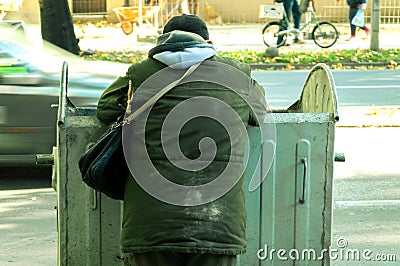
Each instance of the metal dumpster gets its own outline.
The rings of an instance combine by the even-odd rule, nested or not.
[[[331,244],[332,198],[333,166],[335,157],[334,148],[335,122],[339,119],[337,111],[337,99],[334,81],[330,71],[325,64],[318,64],[311,70],[304,85],[300,99],[287,110],[273,110],[273,122],[276,128],[275,156],[270,167],[265,170],[261,167],[258,174],[260,178],[264,175],[263,171],[268,171],[267,176],[261,184],[260,188],[254,191],[247,191],[246,199],[247,211],[247,230],[248,244],[247,253],[239,258],[240,265],[330,265],[328,250]],[[255,168],[257,153],[261,153],[261,158],[271,150],[267,142],[251,138],[250,170]],[[249,175],[244,178],[249,183]],[[252,174],[252,170],[245,173]]]
[[[276,143],[251,137],[257,133],[257,128],[249,128],[250,144],[250,157],[245,176],[247,216],[247,236],[248,244],[247,253],[239,257],[239,265],[329,265],[329,257],[323,251],[328,250],[331,242],[332,198],[335,123],[338,118],[335,84],[328,68],[321,63],[312,69],[304,85],[300,99],[287,110],[273,110],[273,121],[266,122],[262,127],[269,127],[268,123],[274,123],[276,130]],[[122,265],[119,243],[119,237],[121,225],[122,203],[108,198],[86,186],[81,180],[78,164],[79,156],[107,129],[96,118],[94,109],[72,107],[67,98],[67,65],[64,64],[58,113],[57,144],[53,151],[54,163],[54,186],[57,191],[58,229],[58,265]],[[276,150],[270,167],[256,167],[258,156],[270,152],[271,144]],[[268,175],[258,188],[252,191],[246,190],[254,171],[261,177]]]

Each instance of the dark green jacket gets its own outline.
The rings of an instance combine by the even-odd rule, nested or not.
[[[194,252],[237,255],[246,252],[246,218],[243,176],[238,176],[239,180],[230,191],[214,201],[197,206],[180,206],[168,204],[155,198],[142,189],[132,177],[127,179],[125,198],[121,241],[122,251],[126,253],[153,251],[163,251]],[[218,148],[213,162],[204,169],[197,171],[189,171],[178,168],[167,159],[161,144],[161,131],[162,123],[172,108],[183,101],[196,96],[206,96],[218,99],[230,105],[236,112],[245,125],[257,125],[254,114],[245,101],[229,88],[210,82],[196,81],[179,85],[162,97],[153,107],[147,119],[146,130],[146,146],[153,165],[164,177],[175,183],[190,186],[205,184],[211,181],[221,174],[230,159],[239,174],[243,169],[243,159],[245,140],[245,131],[242,138],[230,140],[226,130],[216,121],[207,117],[198,117],[186,123],[179,132],[179,142],[182,153],[188,158],[195,159],[200,156],[199,143],[204,137],[211,137]],[[173,32],[159,38],[159,44],[149,52],[149,58],[130,66],[125,77],[120,77],[106,89],[99,101],[97,112],[99,119],[108,122],[113,121],[125,111],[128,81],[132,80],[135,89],[134,97],[147,90],[140,86],[147,78],[167,66],[154,58],[163,53],[172,51],[177,53],[195,51],[187,48],[211,48],[197,35],[180,32]],[[229,65],[250,76],[250,67],[234,59],[211,56],[208,60]],[[254,90],[263,98],[263,89],[251,78],[249,88],[242,88],[247,93],[252,94],[245,90]],[[204,106],[204,108],[213,108],[213,106]],[[264,99],[258,99],[262,104]]]

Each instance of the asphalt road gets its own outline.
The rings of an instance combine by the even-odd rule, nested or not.
[[[400,72],[396,70],[334,70],[332,72],[335,82],[337,90],[339,107],[344,106],[367,106],[400,105]],[[269,105],[275,107],[287,107],[299,99],[303,85],[310,70],[299,70],[297,71],[254,71],[253,76],[265,89]]]
[[[57,265],[57,216],[55,207],[56,203],[56,193],[51,189],[50,172],[48,168],[35,169],[31,168],[0,168],[0,265],[8,266],[47,265],[52,266]]]
[[[400,128],[386,127],[388,128],[338,128],[336,132],[335,151],[345,152],[346,162],[342,163],[335,163],[334,174],[334,203],[332,243],[344,238],[348,244],[347,249],[357,249],[361,251],[368,249],[372,251],[371,258],[375,260],[367,261],[363,260],[357,261],[335,261],[332,265],[399,265],[400,261],[400,165],[398,161],[398,152],[400,148],[398,137],[400,133]],[[384,262],[378,261],[376,255],[392,255],[396,255],[396,262],[390,261]]]

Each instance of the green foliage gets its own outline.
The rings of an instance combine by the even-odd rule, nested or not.
[[[330,50],[312,51],[291,51],[272,58],[264,56],[266,52],[246,51],[220,52],[219,55],[223,56],[234,57],[244,62],[254,64],[261,63],[268,64],[279,63],[302,64],[308,64],[325,63],[329,64],[358,63],[372,63],[370,62],[389,64],[392,62],[400,62],[400,49],[389,49],[387,50],[381,50],[378,52],[370,50]]]
[[[304,67],[318,63],[325,63],[330,65],[334,68],[339,68],[344,65],[355,65],[347,67],[357,67],[357,64],[351,64],[354,63],[360,63],[364,65],[368,63],[372,65],[385,65],[389,68],[398,68],[400,63],[400,49],[398,48],[376,51],[368,50],[321,50],[317,51],[313,50],[309,51],[291,51],[283,53],[276,57],[267,57],[264,51],[245,50],[243,51],[225,51],[217,53],[219,56],[232,57],[249,64],[274,64],[281,63],[292,65],[300,64]],[[142,51],[111,51],[107,52],[101,51],[95,51],[94,55],[81,55],[85,58],[93,60],[103,60],[126,63],[133,63],[144,59],[147,57],[147,53]]]
[[[143,60],[143,59],[147,58],[147,52],[139,51],[94,51],[93,53],[89,54],[82,53],[81,56],[86,59],[93,60],[97,60],[108,61],[124,63],[132,63]]]

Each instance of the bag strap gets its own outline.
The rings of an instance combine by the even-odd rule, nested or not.
[[[121,125],[123,126],[130,123],[140,114],[145,110],[156,102],[164,95],[173,88],[177,85],[186,77],[195,71],[202,62],[198,62],[190,67],[179,79],[172,82],[166,86],[156,94],[138,109],[123,120]]]

